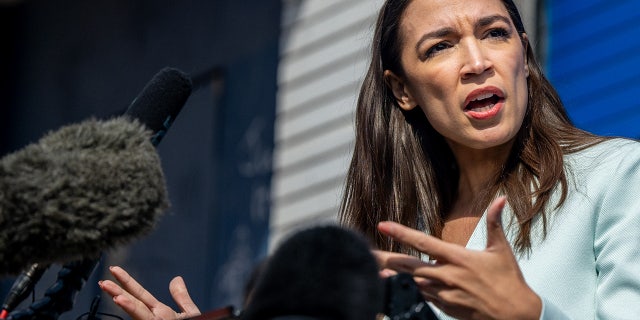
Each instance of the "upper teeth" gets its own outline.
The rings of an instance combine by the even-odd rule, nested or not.
[[[491,97],[495,94],[491,93],[485,93],[483,94],[482,94],[473,99],[472,101],[478,101],[490,98]]]

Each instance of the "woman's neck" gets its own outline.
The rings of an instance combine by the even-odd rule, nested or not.
[[[478,200],[478,197],[486,192],[488,188],[502,168],[506,162],[514,142],[512,141],[508,143],[488,149],[473,149],[450,142],[449,144],[456,159],[459,172],[458,190],[454,207],[463,208],[470,208],[473,203]]]
[[[493,179],[502,168],[508,157],[512,144],[482,150],[472,149],[449,143],[456,160],[459,171],[459,178],[457,194],[450,210],[445,217],[445,222],[442,231],[442,239],[447,242],[454,243],[465,246],[473,233],[484,210],[480,206],[484,196],[488,192]]]

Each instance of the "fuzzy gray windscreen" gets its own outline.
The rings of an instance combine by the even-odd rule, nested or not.
[[[31,263],[65,262],[82,257],[98,257],[103,250],[124,244],[149,232],[169,205],[165,181],[159,157],[156,150],[150,141],[151,133],[140,123],[125,117],[120,117],[105,121],[91,120],[67,126],[46,135],[38,142],[0,159],[0,274],[16,273]]]

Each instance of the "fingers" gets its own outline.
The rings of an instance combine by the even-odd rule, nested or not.
[[[132,277],[123,269],[117,266],[114,266],[109,268],[110,271],[117,281],[121,284],[122,288],[132,296],[140,301],[151,309],[156,306],[160,302],[143,287]]]
[[[391,237],[396,240],[411,246],[417,250],[430,256],[431,257],[437,257],[438,260],[442,260],[454,262],[464,260],[467,254],[464,248],[455,244],[445,242],[432,236],[428,235],[423,232],[410,228],[394,222],[386,221],[378,223],[378,230],[384,234]]]
[[[184,316],[187,318],[195,316],[202,314],[199,309],[195,304],[191,298],[186,287],[186,285],[182,277],[178,276],[171,280],[169,287],[170,292],[173,298],[179,307],[183,312]]]
[[[394,276],[398,274],[398,272],[392,269],[384,269],[379,272],[379,276],[382,278],[388,278]]]
[[[99,282],[101,289],[113,297],[114,302],[135,320],[163,319],[168,320],[184,319],[194,317],[201,314],[199,310],[192,300],[187,290],[184,280],[180,277],[175,277],[170,283],[169,288],[172,296],[182,312],[177,312],[159,301],[145,289],[123,269],[119,267],[109,267],[110,272],[121,285],[109,280]]]
[[[502,212],[506,202],[506,197],[499,197],[491,204],[487,212],[486,222],[487,224],[487,250],[502,248],[505,246],[508,246],[508,242],[506,238],[502,224]]]
[[[114,302],[115,303],[134,319],[154,319],[154,314],[140,301],[136,299],[114,282],[109,280],[106,280],[98,282],[101,289],[112,297]]]
[[[412,273],[416,269],[424,265],[425,263],[415,257],[399,253],[374,250],[373,254],[376,259],[378,263],[379,267],[385,271],[384,269],[390,269],[395,271],[396,273],[401,272],[405,272]]]
[[[118,295],[113,298],[114,303],[115,303],[129,315],[132,319],[139,320],[156,319],[155,315],[139,301],[134,299],[131,299],[130,296],[124,295]]]
[[[420,291],[424,299],[432,303],[441,310],[451,316],[461,319],[470,319],[479,318],[472,316],[479,307],[479,301],[469,294],[464,290],[454,286],[449,286],[439,283],[432,283],[428,286],[421,286]]]
[[[399,253],[379,251],[374,251],[373,253],[379,263],[380,268],[383,269],[379,272],[380,278],[385,278],[396,275],[399,273],[405,273],[413,275],[417,284],[427,286],[432,283],[439,283],[449,278],[448,274],[452,272],[447,270],[448,266],[430,262],[423,261],[415,257]]]
[[[99,285],[102,290],[106,293],[113,297],[120,295],[124,293],[124,289],[123,291],[122,288],[112,281],[108,280],[103,280],[105,281],[99,281]]]

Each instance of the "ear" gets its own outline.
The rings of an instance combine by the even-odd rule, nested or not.
[[[521,36],[524,49],[524,60],[525,74],[527,78],[529,77],[530,73],[528,63],[528,51],[531,47],[526,33],[522,33],[522,36]]]
[[[408,91],[408,89],[404,81],[399,77],[389,70],[384,70],[384,79],[387,85],[391,90],[401,108],[407,111],[411,110],[417,106],[412,96]]]

